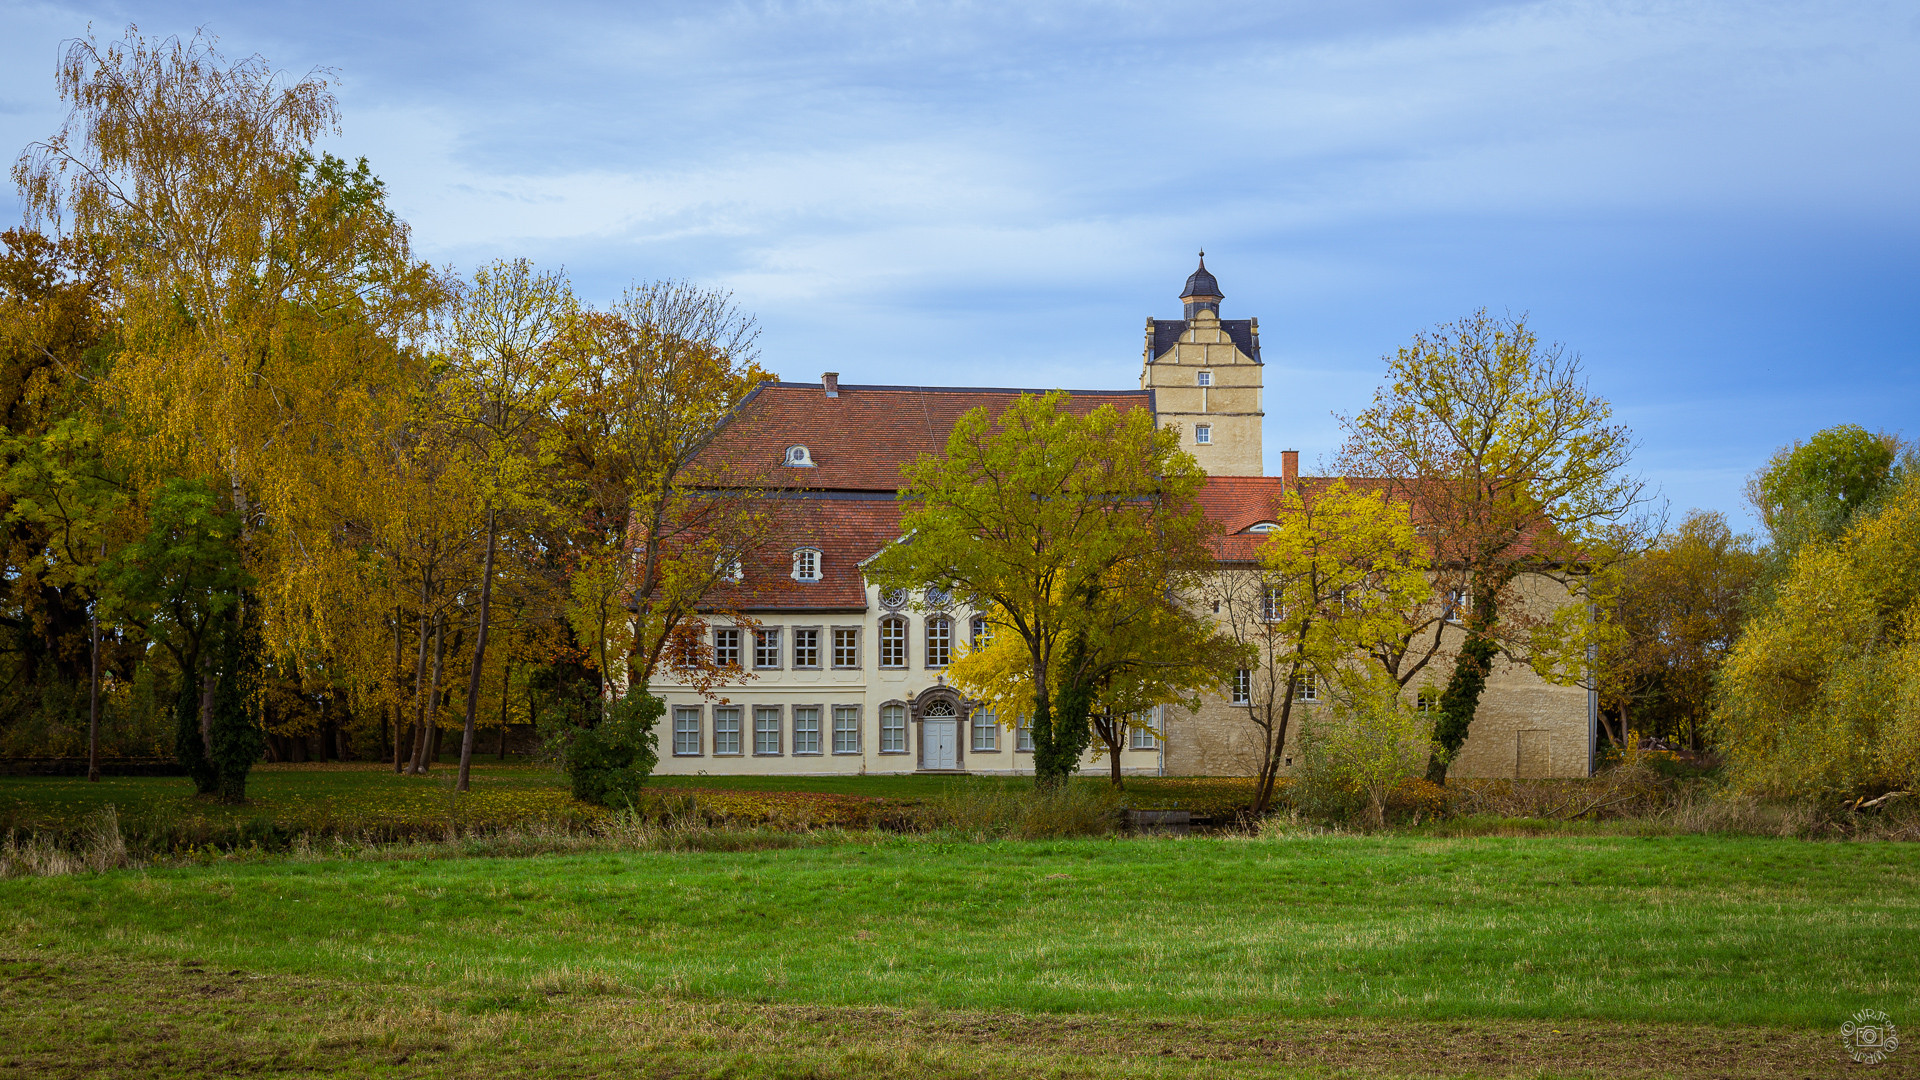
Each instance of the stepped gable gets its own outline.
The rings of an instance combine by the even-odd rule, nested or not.
[[[1021,394],[1044,394],[1046,390],[1003,388],[963,388],[833,384],[835,396],[829,396],[826,383],[771,382],[760,385],[743,403],[736,419],[723,427],[706,453],[740,463],[751,470],[773,469],[770,486],[811,490],[893,492],[901,486],[901,469],[923,454],[942,453],[955,422],[966,412],[983,404],[997,414]],[[1069,408],[1076,413],[1089,413],[1100,406],[1153,409],[1153,392],[1145,390],[1070,390]],[[791,447],[806,446],[811,468],[782,465]]]
[[[1264,363],[1261,359],[1258,344],[1253,334],[1253,319],[1221,319],[1220,325],[1237,347],[1257,364]],[[1172,348],[1191,325],[1187,320],[1153,319],[1153,356],[1156,360]]]

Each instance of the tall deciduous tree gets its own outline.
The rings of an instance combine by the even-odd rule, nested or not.
[[[1429,606],[1432,595],[1425,559],[1406,507],[1381,493],[1338,482],[1308,492],[1296,487],[1283,496],[1274,529],[1260,547],[1258,568],[1226,567],[1210,583],[1209,594],[1245,665],[1235,702],[1260,735],[1261,749],[1254,808],[1263,813],[1270,803],[1295,719],[1296,689],[1310,675],[1320,687],[1351,679],[1353,666],[1373,667],[1366,656],[1381,642],[1404,640],[1408,615]]]
[[[773,463],[706,451],[722,425],[733,419],[754,386],[772,376],[757,365],[754,322],[739,312],[727,294],[672,280],[632,287],[610,311],[584,313],[570,323],[558,371],[562,391],[553,406],[562,463],[584,507],[584,519],[573,535],[570,620],[580,641],[592,652],[607,691],[650,680],[657,664],[702,663],[699,649],[668,649],[677,632],[769,533],[769,512],[760,495]]]
[[[1205,479],[1196,461],[1179,449],[1177,431],[1157,429],[1149,412],[1101,407],[1083,415],[1070,411],[1065,392],[1019,396],[998,417],[979,407],[955,423],[943,456],[923,458],[906,470],[904,529],[909,539],[888,548],[869,564],[869,576],[887,588],[946,583],[994,609],[1002,633],[1018,637],[1032,675],[1032,732],[1037,783],[1057,786],[1076,769],[1091,737],[1090,720],[1100,688],[1102,617],[1131,608],[1149,610],[1166,596],[1168,578],[1210,567],[1210,525],[1193,499]]]
[[[1607,531],[1642,503],[1643,484],[1625,472],[1633,446],[1629,429],[1613,422],[1610,405],[1588,389],[1578,357],[1539,340],[1523,319],[1495,317],[1484,310],[1420,334],[1388,360],[1388,380],[1361,414],[1342,418],[1347,437],[1338,461],[1346,474],[1379,480],[1394,499],[1407,503],[1430,548],[1440,597],[1466,631],[1441,700],[1428,778],[1439,784],[1469,732],[1485,682],[1497,655],[1521,656],[1540,617],[1526,608],[1515,585],[1525,574],[1588,564],[1605,550]]]
[[[485,266],[453,294],[445,352],[449,366],[445,386],[447,418],[453,435],[474,459],[479,517],[484,519],[485,553],[480,572],[474,645],[469,672],[457,789],[467,791],[488,640],[501,517],[541,517],[552,511],[552,443],[543,426],[559,393],[554,343],[571,312],[572,298],[563,276],[536,273],[525,259]]]
[[[290,655],[307,636],[298,626],[331,603],[326,575],[309,572],[308,552],[334,541],[334,522],[313,528],[307,508],[328,504],[341,412],[366,397],[406,392],[410,349],[442,291],[438,277],[411,257],[405,226],[386,210],[382,186],[366,167],[312,152],[314,140],[337,129],[334,101],[323,77],[286,80],[258,56],[228,63],[209,38],[148,40],[130,28],[127,42],[75,41],[61,62],[56,82],[72,111],[57,134],[28,148],[13,169],[31,216],[81,239],[109,265],[122,346],[100,387],[105,405],[121,418],[116,449],[145,486],[180,477],[219,477],[244,532],[240,548],[259,587],[241,606],[240,625]],[[260,651],[247,646],[224,653],[238,663]]]

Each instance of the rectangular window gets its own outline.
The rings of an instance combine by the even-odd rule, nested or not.
[[[859,633],[858,628],[837,628],[832,631],[832,660],[834,668],[856,668],[860,666],[858,645]]]
[[[793,641],[793,664],[795,668],[820,668],[819,629],[795,629]]]
[[[1305,702],[1314,702],[1319,700],[1317,694],[1317,680],[1314,672],[1306,672],[1295,677],[1294,684],[1294,694],[1295,700]]]
[[[1281,591],[1278,586],[1269,585],[1263,588],[1262,603],[1262,620],[1268,623],[1280,622],[1282,608]]]
[[[714,738],[713,754],[718,755],[738,755],[742,754],[741,739],[741,710],[737,705],[714,708]]]
[[[1129,718],[1130,750],[1151,750],[1157,748],[1155,717],[1152,712],[1135,714]]]
[[[926,668],[943,668],[951,662],[951,620],[943,617],[928,620],[926,627]]]
[[[996,714],[991,710],[979,709],[972,713],[972,749],[977,752],[988,752],[997,751],[997,740],[998,726]]]
[[[674,711],[673,751],[676,756],[698,756],[701,752],[700,710],[696,707],[677,707]]]
[[[714,649],[714,657],[717,665],[723,667],[738,667],[741,662],[741,631],[737,628],[719,628],[715,630]]]
[[[755,669],[778,669],[780,665],[780,631],[776,629],[761,629],[755,631],[754,665]]]
[[[1208,387],[1213,384],[1213,380],[1211,371],[1205,370],[1197,372],[1197,385],[1201,387]]]
[[[973,650],[978,650],[991,644],[992,636],[991,624],[985,615],[974,615],[970,621],[970,628],[969,647]]]
[[[1242,668],[1235,671],[1231,692],[1231,704],[1238,705],[1245,705],[1251,702],[1251,670]]]
[[[1417,713],[1431,713],[1438,712],[1440,707],[1439,699],[1441,694],[1435,690],[1422,690],[1417,693],[1415,705]]]
[[[1457,623],[1463,623],[1470,608],[1470,594],[1464,590],[1458,589],[1450,589],[1447,593],[1445,618],[1448,622]]]
[[[801,581],[816,581],[820,579],[820,555],[818,551],[811,549],[801,549],[795,553],[794,566],[795,564],[794,577]]]
[[[891,618],[882,621],[880,625],[880,667],[885,668],[906,668],[906,623],[904,619]]]
[[[880,752],[885,753],[904,753],[906,749],[906,715],[904,706],[896,704],[882,706],[880,731],[881,735]]]
[[[781,751],[781,729],[780,708],[776,706],[755,706],[754,711],[754,754],[759,755],[779,755]]]
[[[1026,714],[1017,718],[1015,734],[1016,738],[1016,751],[1023,752],[1032,752],[1034,748],[1030,719]]]
[[[796,706],[793,710],[793,730],[792,753],[797,754],[819,754],[821,750],[821,709],[817,706]]]
[[[838,754],[856,754],[860,752],[860,720],[858,706],[835,706],[833,710],[834,723],[833,738],[833,753]]]
[[[1211,426],[1206,424],[1199,424],[1195,426],[1195,441],[1199,444],[1210,444],[1211,440]]]

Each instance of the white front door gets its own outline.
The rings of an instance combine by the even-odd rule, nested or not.
[[[955,717],[930,718],[923,721],[923,769],[953,770],[957,768],[958,723]]]

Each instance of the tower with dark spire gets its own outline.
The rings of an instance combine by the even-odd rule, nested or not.
[[[1147,319],[1141,387],[1153,390],[1157,422],[1181,429],[1183,445],[1212,476],[1263,476],[1262,411],[1263,372],[1257,319],[1221,319],[1219,307],[1224,295],[1214,274],[1207,269],[1202,250],[1198,267],[1187,279],[1180,296],[1184,312],[1181,320]]]

